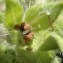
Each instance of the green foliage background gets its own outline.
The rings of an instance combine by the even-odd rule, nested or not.
[[[63,32],[62,34],[63,30],[63,20],[62,22],[63,18],[63,1],[61,0],[7,0],[3,1],[5,0],[0,0],[0,5],[1,3],[4,4],[4,8],[3,12],[1,9],[0,12],[0,63],[58,63],[56,62],[60,63],[59,60],[54,59],[56,58],[55,51],[59,50],[63,51]],[[32,27],[34,33],[34,37],[33,40],[32,40],[30,45],[25,44],[24,46],[24,42],[23,38],[22,33],[21,33],[18,31],[14,30],[15,23],[16,24],[20,24],[22,22],[24,22],[22,21],[29,23]],[[31,51],[27,50],[28,47],[31,47],[32,49]]]

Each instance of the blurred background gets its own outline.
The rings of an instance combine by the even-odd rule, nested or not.
[[[25,11],[32,6],[39,3],[43,5],[44,6],[49,3],[59,2],[63,1],[63,0],[19,0],[19,4],[20,2],[21,6],[22,4]],[[0,0],[0,22],[5,21],[5,13],[6,7],[5,0]],[[8,33],[7,32],[5,29],[2,29],[5,27],[0,24],[0,42],[1,40],[2,42],[1,37],[2,39],[1,34],[4,34],[2,36]],[[61,59],[60,58],[56,56],[53,60],[52,63],[60,63],[61,61]],[[60,22],[56,22],[58,26],[59,23]],[[5,36],[2,38],[5,39]],[[61,26],[60,25],[60,27],[61,27]],[[63,26],[62,25],[62,27],[63,27]],[[3,31],[5,32],[2,32]]]

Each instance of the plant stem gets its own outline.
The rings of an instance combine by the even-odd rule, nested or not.
[[[51,20],[49,14],[48,16],[49,24],[51,27],[54,32],[53,24],[52,26]]]

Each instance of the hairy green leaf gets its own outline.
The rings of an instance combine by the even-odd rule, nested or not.
[[[59,45],[57,44],[57,40],[53,37],[51,36],[47,38],[42,45],[41,44],[40,50],[45,51],[52,50],[59,49]]]
[[[27,63],[51,63],[52,58],[51,54],[50,56],[49,53],[44,51],[42,53],[41,51],[37,52],[33,52],[22,50],[18,48],[18,50],[13,49],[9,48],[11,49],[5,49],[5,51],[0,50],[0,55],[1,53],[0,58],[0,62],[3,63],[8,63],[6,62],[11,63],[24,63],[22,62]],[[46,60],[46,61],[45,62],[45,60]]]
[[[57,18],[62,8],[61,4],[63,3],[55,3],[57,4],[52,4],[45,7],[47,8],[44,8],[40,5],[39,4],[31,7],[27,10],[25,18],[25,21],[31,24],[33,28],[36,28],[34,30],[36,31],[37,29],[37,31],[46,29],[52,25],[53,23]]]
[[[59,49],[63,50],[63,41],[62,43],[63,40],[57,33],[53,32],[52,34],[51,32],[48,38],[47,37],[43,44],[39,47],[39,50],[45,51],[52,50]]]
[[[13,29],[15,24],[17,24],[21,23],[22,19],[23,11],[23,7],[17,2],[19,1],[7,0],[6,1],[6,12],[5,17],[6,15],[5,26],[9,29]]]

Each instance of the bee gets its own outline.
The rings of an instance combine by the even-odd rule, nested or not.
[[[22,32],[23,36],[23,38],[25,42],[26,43],[30,42],[33,38],[34,37],[34,33],[32,32],[32,28],[30,24],[23,22],[19,25],[20,24],[16,24],[14,27],[14,29],[21,31],[19,32]]]

